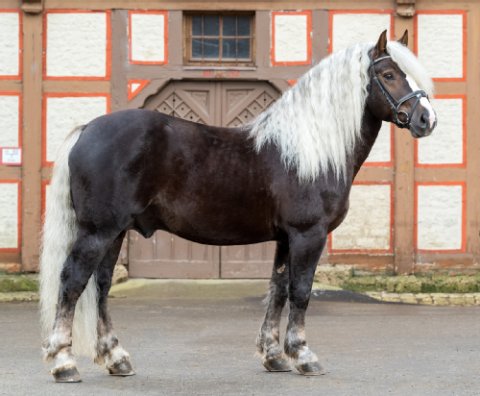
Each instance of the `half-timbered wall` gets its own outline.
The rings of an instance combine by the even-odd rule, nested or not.
[[[18,0],[0,0],[0,269],[35,271],[38,267],[39,236],[55,152],[66,133],[74,127],[99,115],[124,108],[146,107],[213,124],[237,125],[252,118],[261,108],[259,100],[239,105],[245,92],[230,95],[225,108],[200,96],[195,99],[200,105],[182,109],[171,98],[182,98],[183,91],[196,87],[220,91],[211,95],[211,100],[222,100],[220,90],[242,86],[277,95],[284,91],[314,64],[330,53],[360,41],[374,41],[383,29],[387,29],[392,39],[409,30],[409,44],[434,78],[436,91],[433,101],[440,123],[431,138],[416,141],[406,132],[385,123],[369,158],[358,176],[352,191],[350,212],[345,221],[329,238],[327,260],[334,264],[353,264],[366,269],[408,272],[450,268],[468,271],[478,267],[480,258],[480,137],[478,133],[480,89],[479,69],[480,3],[474,0],[416,0],[416,14],[409,19],[396,14],[397,2],[393,0],[277,1],[217,1],[45,0],[23,4]],[[185,61],[185,13],[235,11],[252,13],[254,26],[252,65],[187,65]],[[184,272],[185,276],[204,277],[262,277],[267,275],[271,249],[251,249],[254,258],[249,261],[249,250],[198,251],[190,247],[190,257],[197,251],[207,271]],[[131,251],[140,251],[136,259],[168,260],[164,253],[154,256],[152,242],[135,244],[139,236],[132,236]],[[252,269],[242,273],[242,262]],[[265,266],[259,271],[255,266],[259,263]],[[225,270],[218,265],[224,259]]]

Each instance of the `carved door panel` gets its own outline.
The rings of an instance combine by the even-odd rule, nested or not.
[[[241,246],[220,247],[197,244],[163,231],[157,231],[153,237],[147,240],[135,232],[130,232],[129,249],[130,276],[135,277],[170,278],[268,278],[271,271],[275,244],[269,243]],[[271,85],[261,82],[174,82],[165,87],[160,93],[147,101],[145,108],[193,121],[212,125],[239,126],[251,120],[270,105],[280,94]]]
[[[214,125],[218,125],[220,121],[220,115],[216,108],[216,88],[215,83],[193,83],[175,82],[170,84],[157,95],[150,99],[145,104],[145,108],[195,122]]]
[[[270,84],[264,83],[252,83],[226,82],[222,84],[222,102],[225,106],[222,110],[222,126],[234,127],[243,125],[251,121],[268,107],[279,97],[279,93]]]

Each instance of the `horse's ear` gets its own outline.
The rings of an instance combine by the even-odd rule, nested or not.
[[[398,41],[400,43],[404,45],[404,46],[408,46],[408,29],[406,29],[403,35]]]
[[[386,52],[387,42],[387,30],[384,30],[381,34],[378,40],[375,49],[376,47],[377,56],[380,56],[381,54]]]

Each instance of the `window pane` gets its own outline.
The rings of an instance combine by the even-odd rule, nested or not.
[[[222,58],[227,59],[235,59],[237,58],[236,51],[236,40],[234,39],[224,39],[223,42],[223,49]]]
[[[236,19],[238,19],[234,16],[224,16],[223,19],[223,35],[226,36],[236,36]]]
[[[211,15],[205,15],[204,18],[204,35],[207,36],[219,36],[219,16]]]
[[[192,39],[192,58],[197,58],[201,59],[202,57],[202,39]]]
[[[203,45],[204,43],[204,58],[213,59],[218,59],[219,57],[219,39],[205,39]]]
[[[249,59],[250,57],[250,39],[238,39],[237,42],[237,57],[243,59]]]
[[[238,29],[237,34],[240,36],[249,36],[250,34],[250,17],[246,16],[239,16],[237,17]]]
[[[201,36],[202,34],[202,16],[192,16],[192,35],[197,36]]]

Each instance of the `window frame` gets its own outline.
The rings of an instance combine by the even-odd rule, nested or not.
[[[210,11],[205,11],[203,12],[184,12],[183,16],[184,32],[183,49],[184,47],[183,60],[185,65],[192,66],[211,66],[216,67],[229,66],[250,67],[255,65],[255,47],[256,43],[255,34],[255,12],[241,11],[218,12]],[[246,60],[242,59],[240,60],[222,59],[223,27],[223,16],[246,16],[250,17],[250,59]],[[192,16],[208,16],[213,15],[220,17],[219,35],[210,37],[219,39],[219,59],[196,59],[192,58]],[[232,38],[234,36],[228,36],[228,38]],[[235,36],[240,38],[243,36]]]

